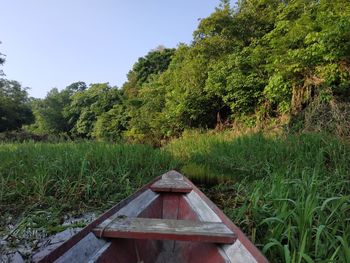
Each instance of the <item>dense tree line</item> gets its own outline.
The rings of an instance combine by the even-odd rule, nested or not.
[[[22,125],[31,123],[35,120],[29,104],[29,98],[27,93],[27,89],[22,87],[19,82],[5,79],[5,75],[2,69],[0,69],[0,132],[17,129],[22,127]],[[0,52],[0,67],[4,64],[5,60],[5,56]]]
[[[327,103],[334,99],[343,100],[349,96],[350,88],[350,2],[345,0],[328,1],[324,0],[294,0],[290,1],[272,0],[239,1],[237,6],[231,7],[228,1],[222,1],[219,7],[208,17],[201,20],[190,45],[180,44],[172,56],[168,67],[164,72],[151,75],[146,82],[136,85],[131,73],[122,90],[132,89],[138,92],[127,93],[127,102],[138,102],[127,106],[127,111],[130,116],[125,137],[134,140],[156,142],[160,139],[179,135],[185,128],[212,128],[223,123],[237,121],[252,125],[285,115],[298,116],[314,99]],[[137,74],[138,66],[131,71]]]
[[[112,87],[105,83],[87,85],[82,82],[74,83],[63,90],[52,89],[43,100],[32,100],[31,106],[36,122],[28,127],[32,132],[45,134],[66,134],[73,138],[77,137],[110,140],[124,139],[131,141],[158,144],[161,140],[180,135],[186,128],[211,128],[236,121],[252,125],[271,119],[277,119],[282,116],[300,116],[315,100],[325,106],[334,101],[348,102],[350,91],[350,1],[343,0],[240,0],[235,7],[230,6],[230,1],[222,0],[220,4],[210,16],[201,20],[193,35],[192,44],[179,44],[176,49],[170,49],[160,46],[138,60],[128,74],[126,83],[120,88]]]

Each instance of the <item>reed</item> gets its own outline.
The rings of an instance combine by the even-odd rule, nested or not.
[[[236,224],[242,228],[272,262],[350,262],[350,145],[332,137],[320,134],[312,134],[280,136],[268,136],[260,133],[236,137],[223,134],[211,135],[193,133],[171,143],[166,149],[184,163],[184,172],[198,182],[208,186],[204,189],[207,193],[224,211]],[[208,171],[213,171],[216,176],[213,181],[207,175]],[[209,185],[217,182],[218,176],[223,183],[210,187]],[[202,178],[197,172],[203,171]]]
[[[87,142],[81,143],[61,143],[53,144],[28,142],[21,144],[0,144],[0,215],[8,214],[17,215],[39,209],[57,208],[63,214],[68,211],[74,211],[78,213],[90,209],[105,209],[113,203],[117,202],[124,198],[150,180],[156,175],[176,167],[176,162],[166,153],[155,150],[151,147],[142,145],[119,145]]]
[[[265,135],[261,133],[238,135],[230,132],[210,133],[189,132],[160,149],[156,149],[143,145],[121,145],[87,142],[76,143],[72,142],[50,144],[44,143],[0,144],[0,223],[2,230],[9,222],[6,217],[18,218],[18,229],[23,228],[42,229],[59,231],[62,216],[68,213],[78,213],[89,210],[101,212],[128,195],[156,176],[170,169],[178,169],[200,186],[205,193],[244,231],[272,262],[350,262],[350,144],[335,138],[320,134],[286,135]]]

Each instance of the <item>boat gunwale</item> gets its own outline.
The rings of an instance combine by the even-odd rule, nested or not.
[[[139,196],[144,192],[151,189],[152,184],[153,184],[162,178],[163,175],[176,170],[171,170],[161,175],[156,177],[148,183],[143,186],[130,196],[124,199],[102,214],[96,219],[89,224],[80,231],[64,242],[59,246],[43,257],[36,262],[44,263],[45,262],[52,262],[58,259],[74,246],[81,240],[90,233],[92,233],[92,230],[100,224],[111,216],[116,213],[122,208],[131,202]],[[192,191],[199,195],[199,196],[220,219],[228,228],[234,232],[236,236],[239,241],[249,252],[254,259],[259,263],[267,263],[269,262],[266,258],[261,252],[249,239],[223,212],[195,185],[190,181],[187,177],[183,176],[183,180],[184,180],[192,186]],[[225,251],[224,247],[229,245],[222,245],[218,246]]]
[[[144,192],[149,189],[152,184],[157,181],[162,177],[158,176],[140,188],[130,196],[122,200],[105,212],[101,214],[98,218],[93,221],[86,226],[80,231],[73,235],[72,237],[65,241],[60,245],[49,253],[37,261],[35,261],[39,263],[52,262],[56,260],[62,256],[66,252],[75,245],[86,236],[91,233],[93,229],[111,216],[117,212],[122,208],[135,199]]]
[[[239,227],[238,227],[225,215],[222,210],[217,207],[207,196],[186,177],[184,175],[184,180],[186,180],[193,188],[192,192],[193,191],[198,194],[201,199],[207,204],[226,226],[236,234],[237,238],[241,243],[251,254],[255,260],[259,263],[267,263],[269,262],[259,249],[256,247],[242,231]]]

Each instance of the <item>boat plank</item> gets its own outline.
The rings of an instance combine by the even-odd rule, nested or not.
[[[112,246],[112,242],[108,242],[101,248],[100,249],[100,250],[92,256],[93,257],[89,259],[88,263],[98,263],[102,257],[106,254],[107,254],[107,252]]]
[[[192,201],[196,199],[206,203],[208,207],[212,210],[214,214],[218,216],[222,222],[230,228],[237,236],[237,241],[241,244],[240,248],[245,249],[249,254],[250,260],[246,262],[268,263],[269,262],[265,257],[259,250],[247,237],[218,207],[202,192],[188,179],[184,176],[184,180],[194,187],[193,191],[189,194],[187,194],[185,198],[191,195],[191,198],[188,198],[187,201],[193,207]],[[231,260],[238,260],[233,256],[239,244],[236,244],[236,246],[232,245],[224,245],[220,250],[227,258],[230,257],[233,259],[229,259],[229,262],[236,262]],[[197,209],[197,214],[200,213],[200,219],[203,220],[202,218],[206,216],[200,212],[204,210]],[[236,261],[239,262],[245,262],[243,258],[243,261]]]
[[[180,195],[176,193],[164,193],[163,196],[162,218],[163,219],[178,219],[179,205],[181,195]],[[163,251],[166,252],[172,252],[174,248],[175,244],[176,241],[172,240],[164,240],[163,243]]]
[[[200,242],[226,243],[233,243],[236,238],[234,233],[225,225],[221,223],[211,222],[205,222],[186,220],[160,219],[138,218],[128,218],[124,219],[107,220],[92,231],[98,236],[113,238],[125,238],[146,239],[169,240],[195,241]]]
[[[184,180],[172,179],[162,179],[156,182],[150,187],[152,191],[157,192],[169,192],[184,193],[188,193],[192,191],[192,187],[186,182]]]
[[[136,217],[145,209],[155,200],[156,200],[159,195],[154,193],[150,190],[146,190],[146,191],[133,200],[125,206],[112,216],[111,217],[111,218],[115,218],[121,216]]]
[[[209,222],[222,222],[221,220],[215,212],[209,207],[207,203],[203,201],[203,200],[196,192],[192,191],[192,192],[186,195],[185,199],[194,212],[196,213],[199,219],[199,220]]]
[[[251,255],[251,254],[239,240],[237,240],[234,244],[230,245],[225,245],[222,247],[224,251],[228,257],[231,261],[231,262],[240,263],[257,263],[256,259]]]
[[[170,170],[172,171],[169,171],[161,176],[162,179],[168,179],[183,180],[184,176],[178,172],[174,170]]]
[[[103,247],[108,243],[104,240],[99,239],[95,237],[92,233],[90,233],[76,244],[76,245],[66,253],[56,260],[53,262],[58,263],[72,262],[71,261],[71,259],[74,259],[74,262],[80,263],[87,262]]]

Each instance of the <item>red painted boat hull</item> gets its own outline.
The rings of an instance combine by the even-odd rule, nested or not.
[[[230,262],[240,263],[269,262],[242,232],[239,228],[228,219],[221,210],[217,207],[190,181],[184,176],[183,180],[191,187],[183,187],[183,182],[178,192],[168,186],[167,190],[161,189],[159,185],[161,180],[170,176],[181,177],[176,171],[171,171],[162,176],[158,177],[128,198],[117,204],[74,236],[49,253],[32,259],[37,262],[112,262],[127,263],[134,262],[153,263],[170,262],[193,263]],[[112,221],[120,217],[174,220],[188,220],[204,222],[222,223],[235,234],[235,239],[215,238],[216,242],[229,243],[223,244],[211,242],[210,234],[204,237],[199,236],[194,239],[192,235],[164,234],[158,238],[155,233],[137,233],[123,234],[122,238],[99,238],[99,234],[107,234],[97,228],[108,220]],[[153,184],[157,186],[152,188]]]

